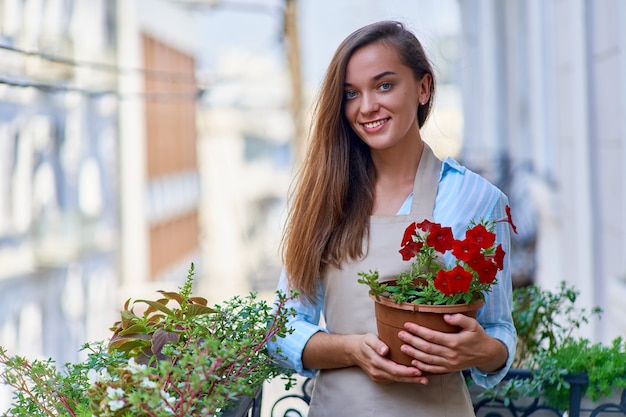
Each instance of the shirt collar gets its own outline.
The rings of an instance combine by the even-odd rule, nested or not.
[[[452,170],[457,171],[457,172],[463,174],[465,171],[467,169],[458,162],[452,158],[450,157],[446,157],[442,163],[442,174],[446,173],[448,170]]]

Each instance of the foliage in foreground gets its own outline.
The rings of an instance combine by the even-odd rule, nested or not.
[[[271,360],[266,349],[268,340],[286,335],[286,321],[293,312],[285,308],[286,296],[279,293],[277,305],[273,308],[251,294],[246,297],[237,296],[213,308],[206,307],[206,299],[191,296],[193,264],[186,282],[179,292],[161,292],[161,297],[155,301],[137,300],[134,304],[148,305],[142,315],[135,314],[129,301],[121,313],[121,320],[112,327],[114,335],[108,344],[103,342],[88,343],[82,347],[88,352],[86,361],[58,369],[52,360],[30,360],[17,356],[11,356],[0,346],[0,381],[14,388],[13,406],[4,416],[50,417],[54,416],[73,417],[159,417],[216,416],[243,395],[253,395],[255,389],[265,381],[279,376],[285,378],[288,389],[294,381],[290,374]]]

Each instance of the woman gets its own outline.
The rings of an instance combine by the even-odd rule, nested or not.
[[[455,235],[464,233],[471,220],[505,218],[506,196],[486,180],[450,159],[440,162],[420,136],[420,129],[429,115],[435,90],[434,73],[419,41],[399,22],[383,21],[366,26],[349,35],[340,45],[331,61],[319,94],[310,145],[294,190],[283,241],[284,270],[279,285],[279,290],[297,289],[300,296],[291,302],[298,315],[290,322],[294,332],[269,346],[283,364],[306,376],[317,376],[308,416],[463,416],[474,415],[461,370],[470,368],[473,379],[481,386],[493,386],[506,374],[514,355],[516,334],[511,317],[511,283],[507,256],[504,269],[476,319],[457,314],[445,316],[447,321],[462,328],[459,334],[445,334],[407,323],[399,335],[404,342],[403,351],[414,357],[413,366],[400,365],[385,358],[389,348],[377,337],[373,301],[367,296],[368,288],[357,282],[357,272],[377,269],[389,279],[409,266],[398,254],[400,241],[407,224],[424,218],[452,227]],[[497,223],[497,238],[508,254],[510,247],[507,223]],[[318,324],[323,310],[325,327]]]

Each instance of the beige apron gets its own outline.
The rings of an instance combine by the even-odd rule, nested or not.
[[[332,333],[351,334],[377,333],[374,311],[374,303],[368,296],[368,287],[357,282],[359,272],[378,269],[381,281],[390,280],[409,266],[398,253],[405,228],[413,221],[431,220],[438,186],[441,164],[429,147],[425,145],[415,180],[413,201],[410,214],[385,217],[373,215],[370,219],[370,231],[369,246],[364,258],[354,262],[344,264],[341,269],[330,267],[322,278],[324,294],[324,316],[328,330]],[[331,417],[338,416],[379,417],[384,416],[455,417],[474,416],[471,400],[463,378],[460,372],[439,376],[430,376],[428,385],[397,383],[382,385],[374,383],[358,366],[333,370],[321,370],[316,379],[308,417]]]

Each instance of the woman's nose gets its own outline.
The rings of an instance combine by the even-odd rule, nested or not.
[[[364,114],[371,113],[377,111],[380,106],[377,98],[375,94],[371,93],[365,93],[361,95],[360,111]]]

